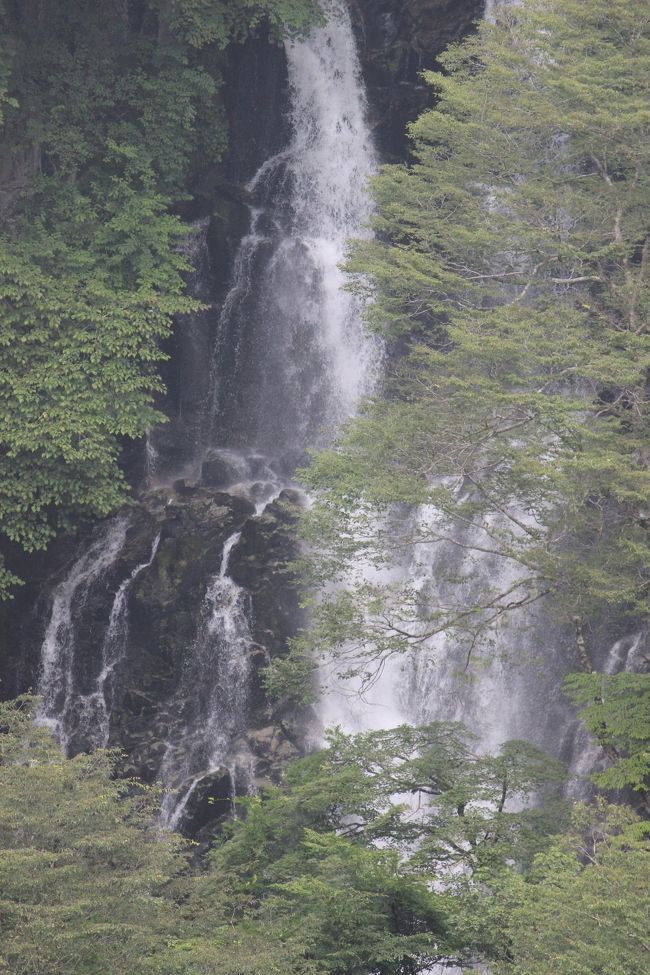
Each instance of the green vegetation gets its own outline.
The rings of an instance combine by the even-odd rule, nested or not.
[[[370,291],[369,320],[390,342],[392,367],[385,388],[331,450],[317,456],[308,477],[321,494],[304,531],[319,547],[306,569],[313,580],[347,584],[313,609],[314,628],[270,677],[270,685],[303,691],[317,653],[355,650],[351,668],[368,674],[387,657],[443,632],[473,651],[495,638],[495,623],[543,599],[558,620],[578,629],[578,655],[589,672],[589,619],[643,625],[648,616],[648,373],[650,109],[650,9],[624,0],[527,0],[445,56],[446,75],[429,76],[439,102],[413,125],[414,164],[385,169],[375,181],[377,238],[356,244],[349,263],[356,287]],[[650,678],[646,673],[570,675],[566,691],[607,757],[594,785],[610,793],[570,809],[562,799],[563,770],[525,741],[506,742],[497,755],[483,755],[463,726],[444,722],[350,736],[334,730],[323,749],[291,765],[279,787],[249,798],[206,854],[156,827],[156,791],[115,777],[117,756],[101,752],[65,760],[45,729],[32,725],[29,700],[0,705],[0,973],[27,975],[417,975],[438,962],[481,963],[498,975],[644,975],[650,948],[647,892]],[[172,213],[200,156],[219,157],[225,138],[218,100],[220,51],[268,18],[274,30],[303,28],[314,11],[308,2],[161,1],[144,3],[137,18],[125,3],[53,2],[3,3],[0,49],[2,262],[0,266],[1,522],[4,539],[30,551],[84,514],[106,514],[125,494],[117,463],[120,438],[137,436],[155,420],[156,363],[173,314],[193,307],[183,293],[182,227]],[[456,546],[509,567],[474,602],[430,607],[405,587],[370,584],[356,565],[390,566],[415,544]],[[409,517],[417,505],[436,508],[437,519]]]
[[[156,794],[132,782],[112,779],[113,759],[107,752],[65,760],[47,732],[31,723],[29,701],[21,700],[0,710],[0,849],[2,941],[0,971],[34,975],[49,973],[134,972],[235,973],[241,972],[404,973],[421,969],[446,956],[463,953],[465,943],[455,925],[450,884],[474,897],[489,874],[514,861],[523,864],[548,846],[550,832],[563,815],[552,799],[562,778],[560,768],[526,743],[508,742],[498,757],[476,756],[463,726],[440,724],[418,729],[406,727],[354,737],[334,733],[326,749],[292,765],[282,787],[245,802],[246,818],[232,823],[199,872],[191,873],[179,838],[160,835],[153,820]],[[520,809],[532,792],[548,795],[549,804],[537,809]],[[432,891],[431,877],[448,880],[445,892]]]
[[[113,779],[114,755],[101,752],[65,760],[46,730],[32,724],[29,701],[24,699],[0,708],[0,919],[3,931],[0,970],[11,975],[159,973],[163,975],[281,975],[412,975],[450,957],[462,965],[479,958],[504,975],[541,975],[550,969],[570,975],[642,975],[650,929],[647,907],[647,828],[628,807],[599,803],[575,807],[571,823],[559,794],[563,781],[561,767],[525,742],[507,742],[497,756],[475,755],[471,738],[461,725],[443,723],[349,736],[332,732],[325,749],[291,765],[281,786],[243,801],[240,814],[201,861],[180,838],[161,833],[155,822],[156,793],[133,782]]]
[[[646,970],[650,930],[650,915],[647,892],[650,857],[647,840],[640,839],[638,826],[621,807],[578,808],[572,833],[561,839],[546,853],[539,856],[526,878],[511,874],[502,892],[504,910],[501,916],[506,956],[495,964],[495,971],[507,975],[547,975],[549,970],[565,975],[641,975]]]
[[[66,760],[47,731],[34,725],[28,700],[0,706],[0,965],[1,972],[35,975],[96,973],[122,975],[136,963],[138,973],[169,972],[157,963],[168,939],[174,936],[176,917],[173,887],[186,862],[178,837],[163,837],[155,827],[155,796],[137,784],[112,778],[114,757],[102,752]]]
[[[594,780],[604,789],[620,790],[629,787],[637,792],[646,793],[650,788],[650,678],[647,674],[625,673],[607,675],[596,673],[570,675],[566,682],[566,690],[571,700],[581,708],[580,715],[584,724],[606,751],[610,761],[609,767],[594,776]]]
[[[557,833],[524,830],[529,848],[472,847],[472,836],[443,832],[443,848],[471,868],[448,881],[447,943],[453,957],[481,962],[502,975],[642,975],[650,948],[648,827],[636,814],[648,815],[650,718],[648,673],[593,674],[589,643],[602,620],[614,621],[625,631],[648,623],[650,461],[648,456],[650,121],[650,12],[622,1],[526,0],[442,58],[445,75],[428,75],[438,102],[412,126],[413,164],[385,168],[374,181],[376,237],[354,244],[348,265],[353,287],[368,296],[368,321],[388,342],[390,367],[384,387],[330,450],[316,455],[305,477],[320,495],[303,528],[311,551],[303,567],[316,592],[311,628],[269,675],[269,688],[295,693],[291,671],[304,676],[320,657],[340,656],[350,676],[371,682],[388,656],[418,648],[439,633],[465,650],[467,660],[500,651],[499,639],[511,617],[538,602],[564,629],[575,629],[577,660],[585,672],[568,677],[566,692],[605,754],[604,766],[592,779],[619,804],[600,799],[575,807],[569,826],[552,805],[541,806]],[[439,548],[447,555],[433,564],[440,604],[386,572],[417,550]],[[440,879],[440,859],[425,860],[436,834],[422,832],[408,864]],[[476,575],[485,558],[494,571]],[[371,583],[368,565],[380,570]]]
[[[413,165],[386,167],[375,181],[377,238],[355,245],[348,265],[357,287],[370,293],[369,321],[392,345],[392,368],[382,395],[348,429],[333,450],[318,455],[306,476],[322,497],[305,529],[319,553],[312,565],[314,580],[335,579],[345,584],[315,610],[315,627],[307,642],[318,652],[354,647],[354,656],[374,661],[444,632],[477,653],[512,614],[543,599],[558,622],[583,627],[602,618],[647,619],[649,602],[648,312],[650,305],[650,241],[646,217],[650,199],[649,22],[625,0],[528,0],[442,58],[447,75],[428,75],[439,101],[412,125]],[[409,587],[368,585],[362,562],[391,566],[415,545],[465,552],[468,562],[449,582],[470,582],[478,559],[487,556],[497,568],[470,599],[427,607]],[[436,508],[437,519],[401,517],[419,504]]]
[[[197,166],[215,164],[224,152],[228,135],[219,94],[224,47],[232,40],[242,40],[267,19],[275,32],[304,29],[317,14],[314,0],[247,0],[126,3],[114,0],[99,4],[88,0],[17,3],[0,2],[0,107],[4,121],[0,142],[0,448],[0,543],[28,551],[43,548],[59,528],[71,528],[84,516],[104,516],[126,499],[127,489],[118,461],[122,438],[136,438],[162,418],[153,406],[153,394],[163,389],[156,368],[162,357],[160,342],[170,331],[172,315],[198,307],[184,295],[183,272],[189,267],[178,249],[185,229],[170,209],[184,197]],[[18,580],[0,564],[0,598]]]

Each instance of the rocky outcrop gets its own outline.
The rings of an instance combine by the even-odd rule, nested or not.
[[[129,603],[129,648],[119,682],[123,689],[115,711],[111,742],[125,749],[129,756],[129,771],[151,781],[159,773],[161,744],[168,738],[170,701],[178,714],[184,707],[177,694],[188,651],[196,637],[208,583],[221,569],[225,540],[235,532],[242,532],[228,569],[229,576],[249,593],[252,640],[248,650],[251,664],[247,724],[251,738],[241,743],[258,758],[257,779],[276,779],[287,756],[298,754],[299,742],[288,738],[282,717],[264,691],[261,673],[274,657],[285,653],[288,638],[295,633],[300,617],[297,588],[290,564],[296,553],[291,529],[300,498],[287,491],[258,516],[251,498],[181,481],[173,492],[161,491],[147,499],[147,515],[140,530],[150,538],[152,529],[160,532],[161,539],[155,560],[139,579]]]
[[[483,13],[485,0],[357,0],[353,0],[352,7],[354,12],[361,58],[378,145],[382,158],[389,161],[398,161],[404,158],[406,147],[405,128],[432,100],[431,93],[420,77],[420,72],[436,67],[436,59],[450,43],[458,41],[470,31]]]
[[[232,743],[233,754],[248,756],[258,788],[278,779],[288,759],[299,754],[309,715],[288,715],[266,695],[261,673],[273,658],[286,652],[287,644],[300,622],[299,595],[291,564],[297,552],[292,528],[302,499],[298,491],[284,490],[272,501],[281,486],[250,479],[222,490],[185,480],[147,493],[131,510],[117,517],[129,519],[125,539],[113,561],[87,584],[81,585],[69,596],[74,628],[71,654],[61,657],[61,669],[70,668],[73,702],[96,695],[105,658],[106,637],[120,588],[127,584],[126,611],[110,677],[102,686],[103,704],[110,717],[109,745],[125,752],[123,772],[150,782],[159,779],[170,740],[181,740],[177,727],[195,707],[193,695],[201,690],[183,680],[205,615],[206,592],[223,567],[225,542],[238,533],[227,575],[244,591],[251,638],[246,641],[249,681],[244,729]],[[61,550],[62,564],[50,577],[35,607],[15,633],[22,648],[22,672],[16,683],[35,686],[41,644],[51,618],[53,597],[74,574],[78,558],[111,536],[115,519],[79,540],[74,552],[69,546]],[[237,757],[226,770],[208,772],[194,789],[184,825],[193,834],[225,814],[235,792],[248,790],[251,782],[223,780],[238,765]],[[89,727],[97,729],[97,719],[89,725],[80,706],[67,708],[58,702],[65,717],[64,737],[72,754],[98,743],[87,735]],[[256,457],[241,461],[248,473],[270,474]],[[208,665],[218,668],[223,645],[217,641],[207,650],[215,655]],[[31,680],[26,673],[28,660],[32,666]]]

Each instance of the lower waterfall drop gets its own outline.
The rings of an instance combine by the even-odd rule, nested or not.
[[[166,791],[162,807],[162,821],[169,829],[176,829],[181,824],[189,803],[202,779],[221,771],[230,778],[232,799],[235,793],[235,784],[248,786],[252,760],[242,744],[239,754],[233,752],[233,745],[246,728],[252,637],[247,593],[228,576],[230,555],[240,540],[240,533],[234,533],[225,542],[220,571],[210,582],[206,594],[198,633],[187,660],[176,700],[176,713],[183,716],[183,729],[178,739],[168,742],[160,775]]]

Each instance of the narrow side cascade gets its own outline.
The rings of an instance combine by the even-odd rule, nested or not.
[[[179,736],[168,742],[162,765],[161,778],[167,790],[162,807],[163,823],[173,830],[178,827],[200,781],[211,774],[225,771],[232,783],[232,798],[237,790],[246,791],[250,788],[252,757],[241,743],[238,756],[233,754],[234,742],[246,731],[248,714],[248,690],[251,666],[250,653],[253,642],[250,625],[250,608],[247,593],[228,576],[230,555],[240,541],[241,532],[230,536],[225,543],[220,571],[209,583],[204,601],[199,631],[186,661],[177,699],[171,706],[180,720]]]
[[[123,658],[128,643],[129,623],[129,606],[128,601],[131,589],[142,572],[151,566],[155,558],[161,537],[159,532],[154,539],[149,559],[145,562],[137,565],[119,587],[115,595],[101,651],[101,669],[95,681],[95,688],[91,693],[78,695],[78,723],[77,732],[82,740],[89,746],[95,748],[105,748],[109,745],[111,715],[113,707],[115,692],[116,669]]]
[[[86,722],[85,703],[93,692],[97,677],[88,673],[86,668],[79,668],[76,658],[76,625],[92,587],[111,569],[124,544],[128,525],[128,518],[119,516],[108,523],[88,549],[73,565],[69,575],[54,589],[50,615],[41,650],[41,671],[38,684],[38,692],[42,699],[38,721],[52,729],[68,753],[79,727]]]

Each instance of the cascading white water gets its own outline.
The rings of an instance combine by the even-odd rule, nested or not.
[[[309,270],[318,282],[318,307],[314,309],[319,342],[324,355],[330,385],[328,423],[337,423],[354,413],[361,397],[372,389],[379,364],[379,349],[359,325],[359,302],[346,290],[340,265],[345,256],[349,237],[366,234],[371,208],[367,182],[377,163],[366,119],[367,108],[350,15],[345,4],[331,0],[324,6],[330,22],[305,43],[292,45],[288,51],[289,80],[291,85],[294,138],[290,147],[292,191],[292,230],[301,250],[306,247]],[[286,254],[277,254],[276,263],[293,261],[295,243]]]
[[[341,655],[322,662],[319,671],[320,699],[319,718],[323,728],[340,727],[348,733],[355,733],[392,728],[410,721],[409,702],[404,700],[403,690],[404,678],[404,662],[393,656],[379,663],[370,663],[360,656],[354,646],[343,647]],[[405,567],[399,566],[388,569],[380,569],[366,561],[357,565],[357,582],[361,577],[364,583],[381,586],[399,583]],[[378,531],[385,527],[378,518],[377,527]]]
[[[161,777],[167,790],[162,807],[162,821],[171,829],[177,828],[200,781],[210,774],[226,768],[233,783],[243,784],[252,761],[249,755],[232,755],[236,737],[246,730],[251,647],[253,643],[250,627],[248,596],[228,575],[230,556],[240,539],[240,533],[234,533],[225,542],[220,570],[209,583],[202,609],[202,617],[196,639],[186,661],[183,675],[174,704],[176,713],[184,716],[181,736],[168,743],[162,764]]]
[[[577,720],[574,725],[567,730],[571,740],[573,760],[570,767],[571,777],[569,784],[569,792],[579,798],[583,798],[589,787],[585,785],[591,772],[602,768],[606,759],[603,750],[594,737],[593,738]],[[646,671],[650,658],[647,653],[648,630],[645,628],[632,632],[612,644],[599,670],[610,677],[623,672],[632,673],[642,673]]]
[[[268,457],[322,443],[354,409],[376,380],[381,358],[380,345],[363,334],[358,300],[344,289],[341,267],[349,237],[365,234],[371,208],[365,182],[377,164],[365,118],[366,109],[358,59],[348,10],[339,0],[325,0],[327,24],[302,41],[287,45],[292,136],[286,149],[263,164],[247,188],[257,203],[251,207],[251,231],[242,241],[235,260],[232,285],[224,301],[218,325],[213,370],[214,396],[204,440],[208,455],[215,455],[214,445],[259,450]],[[239,538],[235,534],[227,543],[220,572],[207,587],[199,632],[188,660],[178,700],[190,700],[181,741],[169,742],[161,774],[167,789],[162,818],[171,829],[180,825],[198,785],[206,775],[228,767],[234,779],[251,757],[232,755],[245,728],[251,641],[246,594],[227,575],[229,555]],[[215,454],[228,461],[235,477],[242,458],[221,449]],[[257,507],[256,516],[262,513],[266,499]]]
[[[483,749],[495,751],[508,737],[526,737],[541,745],[552,744],[557,727],[567,726],[572,717],[560,691],[562,674],[567,670],[563,642],[567,638],[537,605],[519,615],[506,613],[496,624],[488,652],[482,659],[477,651],[467,667],[467,646],[451,632],[442,632],[421,644],[401,659],[391,658],[378,673],[370,689],[355,701],[354,694],[364,682],[357,680],[347,681],[348,691],[342,690],[335,662],[324,668],[323,685],[326,691],[320,714],[325,725],[337,723],[351,731],[370,729],[408,721],[419,724],[434,720],[462,720],[477,736]],[[400,581],[417,594],[424,618],[441,606],[461,610],[477,602],[489,603],[489,594],[511,593],[515,602],[520,570],[513,562],[471,549],[477,531],[460,526],[445,527],[450,540],[432,544],[415,544],[408,564],[396,567],[383,581]],[[414,514],[415,534],[427,535],[427,526],[441,516],[433,508],[425,507]],[[484,19],[494,23],[500,6],[516,6],[518,0],[486,0]],[[538,650],[543,640],[545,649],[544,671],[539,667]],[[376,570],[366,567],[366,582],[377,582]],[[416,621],[410,631],[418,631]]]
[[[382,360],[380,345],[363,333],[360,302],[344,288],[343,261],[349,239],[367,234],[371,205],[365,182],[378,165],[366,117],[366,103],[349,11],[341,0],[324,0],[327,24],[286,48],[290,90],[291,137],[286,148],[265,163],[249,183],[251,226],[236,255],[231,286],[220,311],[212,368],[213,391],[189,465],[196,470],[208,452],[227,460],[237,480],[246,481],[247,454],[259,453],[270,466],[281,454],[325,443],[376,383]],[[251,632],[247,594],[227,575],[230,555],[238,540],[235,533],[225,545],[220,571],[208,584],[196,638],[189,648],[182,680],[168,712],[168,741],[161,775],[167,790],[163,814],[169,826],[179,825],[201,778],[224,767],[241,780],[251,759],[242,746],[250,672]],[[522,709],[531,715],[535,696],[521,689],[534,683],[530,673],[520,680],[498,662],[467,683],[452,640],[442,635],[410,660],[389,662],[364,701],[351,704],[337,692],[337,676],[330,673],[321,715],[325,724],[341,722],[351,731],[390,726],[403,720],[462,719],[474,726],[488,748],[523,730]],[[126,646],[128,597],[136,577],[154,560],[136,567],[116,592],[104,638],[101,672],[81,686],[75,673],[73,620],[90,588],[117,559],[124,541],[126,521],[114,520],[55,591],[51,616],[43,645],[42,716],[68,746],[71,728],[80,729],[87,743],[104,744],[108,739],[113,676]],[[433,590],[458,551],[444,545],[415,553],[407,574],[426,602],[441,596]],[[266,466],[257,515],[281,487],[282,477]],[[534,632],[515,626],[504,639],[516,655],[520,648],[532,649]],[[207,251],[205,224],[187,242],[195,265],[201,267]],[[471,567],[473,587],[501,572],[488,559]],[[198,329],[189,359],[200,360],[205,337],[196,319],[189,326]],[[148,437],[149,474],[158,474],[155,441]],[[187,399],[189,412],[200,413],[201,390]],[[493,18],[495,4],[487,2],[486,17]],[[454,599],[464,597],[457,586]]]
[[[281,456],[327,441],[373,385],[380,369],[381,345],[363,334],[358,299],[344,289],[341,267],[349,238],[366,234],[371,208],[365,183],[376,166],[350,15],[342,0],[324,0],[327,23],[302,41],[287,43],[291,136],[287,148],[263,165],[250,184],[251,230],[241,243],[230,289],[221,309],[212,372],[215,392],[209,414],[197,423],[203,387],[182,392],[181,426],[192,433],[173,462],[177,470],[197,471],[205,457],[232,469],[231,489],[254,500],[256,518],[278,494],[295,464]],[[160,774],[167,791],[162,817],[171,826],[179,825],[201,778],[226,767],[241,789],[250,761],[244,741],[252,639],[248,594],[229,577],[228,564],[239,535],[232,534],[225,546],[220,570],[208,584],[195,639],[190,645],[177,692],[161,706],[166,715],[168,742]],[[129,597],[136,578],[156,559],[157,542],[148,562],[135,567],[114,593],[110,617],[105,623],[81,612],[87,591],[117,562],[125,540],[127,520],[115,519],[56,590],[43,647],[42,719],[54,728],[67,748],[90,747],[108,742],[114,678],[127,646]],[[85,631],[98,623],[104,636],[100,664],[92,674],[83,654],[76,652],[75,616]],[[201,298],[208,267],[206,228],[202,223],[188,239],[188,252],[198,271],[192,290]],[[189,351],[184,358],[185,381],[191,380],[192,362],[204,364],[205,323],[189,316]],[[158,430],[146,437],[148,481],[165,483],[164,456],[158,452]]]
[[[123,546],[128,526],[128,518],[118,517],[107,523],[103,532],[73,566],[69,574],[54,590],[49,621],[41,649],[41,672],[38,685],[38,692],[42,699],[38,717],[38,722],[51,728],[67,752],[72,733],[77,727],[81,709],[83,714],[83,691],[80,687],[75,650],[75,618],[80,612],[91,588],[112,566]]]
[[[433,617],[443,609],[449,619],[473,606],[490,607],[469,617],[464,639],[453,626],[436,634],[412,651],[405,662],[405,678],[401,693],[405,708],[418,725],[433,720],[463,721],[477,737],[481,748],[494,753],[507,738],[532,737],[542,744],[545,724],[557,703],[547,695],[549,681],[557,680],[556,664],[547,658],[544,678],[535,670],[542,622],[535,605],[529,606],[523,615],[503,609],[510,603],[516,603],[525,593],[522,582],[526,575],[521,565],[499,553],[499,544],[487,545],[483,526],[507,538],[515,523],[448,524],[435,508],[425,505],[415,513],[416,536],[424,540],[415,544],[406,575],[424,615],[422,627],[426,632],[428,615]],[[479,622],[486,622],[499,613],[474,646],[471,628]],[[523,511],[513,514],[517,525],[525,526],[530,520]]]
[[[292,225],[302,246],[309,240],[308,255],[328,271],[322,275],[327,285],[317,295],[317,309],[322,318],[320,333],[324,349],[331,349],[333,368],[329,381],[337,396],[341,409],[332,413],[333,424],[354,413],[361,396],[371,388],[381,358],[356,324],[351,335],[364,349],[360,356],[340,325],[359,315],[359,306],[340,304],[348,301],[338,267],[348,236],[357,235],[370,210],[365,183],[376,164],[365,120],[365,106],[349,16],[337,2],[328,7],[337,16],[324,30],[315,32],[310,42],[291,49],[289,59],[293,99],[294,137],[288,152],[265,164],[250,185],[253,190],[289,173],[293,182]],[[512,676],[513,662],[498,658],[470,678],[462,673],[461,653],[451,637],[441,635],[405,660],[390,659],[359,698],[361,680],[341,681],[335,661],[323,667],[321,717],[324,725],[339,724],[351,731],[393,726],[401,721],[464,720],[474,729],[486,748],[495,748],[510,735],[523,733],[522,710],[534,710],[536,704],[519,692],[530,677]],[[382,581],[394,582],[400,576],[418,591],[423,602],[455,600],[459,606],[469,589],[496,584],[506,590],[515,583],[516,568],[487,559],[465,558],[466,587],[450,586],[443,594],[440,580],[457,560],[459,549],[451,545],[416,547],[410,564],[397,568]],[[523,652],[528,649],[531,637],[527,626],[513,627],[510,634],[498,633],[516,657],[515,644]],[[247,243],[246,257],[242,262],[241,294],[250,294],[251,250],[260,245],[253,232]],[[295,237],[288,244],[283,238],[268,264],[273,273],[277,262],[289,260],[295,252]],[[334,86],[323,85],[323,67],[339,76]],[[370,565],[363,570],[368,583],[381,581]],[[495,17],[495,4],[489,0],[484,14],[489,20]],[[254,219],[254,226],[267,227],[260,209]],[[436,516],[429,508],[415,517],[424,521]],[[296,289],[284,287],[281,292],[292,297]],[[314,227],[328,230],[314,236]]]
[[[110,722],[113,702],[115,673],[126,652],[129,630],[128,601],[134,583],[144,570],[151,566],[156,556],[161,537],[159,533],[154,540],[148,561],[137,565],[130,574],[120,585],[115,595],[101,651],[101,670],[96,679],[94,691],[84,694],[79,694],[76,705],[78,732],[88,747],[103,748],[108,747],[110,732]]]
[[[349,12],[340,0],[327,0],[323,5],[328,21],[305,40],[287,45],[292,135],[287,148],[263,164],[247,187],[256,204],[251,208],[251,230],[239,247],[231,289],[222,308],[215,356],[214,399],[211,422],[213,442],[257,447],[270,454],[313,446],[326,440],[343,420],[353,413],[360,399],[372,389],[381,362],[380,344],[368,338],[359,321],[359,301],[345,289],[341,267],[350,237],[366,234],[371,207],[366,184],[377,163],[366,119],[366,104]],[[220,372],[229,347],[228,374]]]

